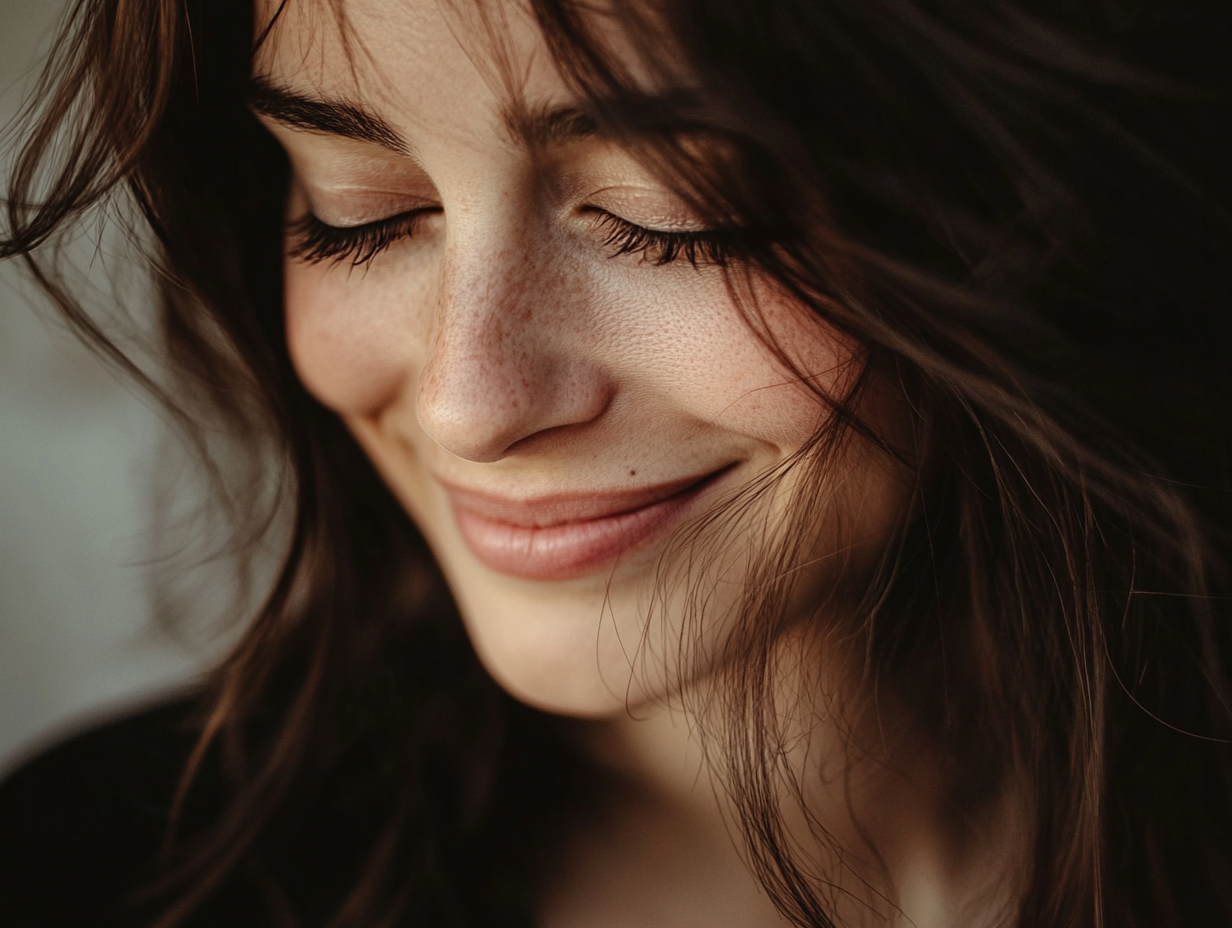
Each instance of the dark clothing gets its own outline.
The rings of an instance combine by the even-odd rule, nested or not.
[[[493,773],[484,789],[492,797],[485,807],[505,812],[465,816],[448,810],[469,808],[456,798],[478,792],[451,762],[412,778],[400,767],[381,768],[376,749],[341,755],[325,777],[305,776],[258,824],[258,836],[199,903],[190,906],[181,928],[324,928],[372,869],[373,854],[391,823],[398,825],[396,851],[388,870],[398,889],[396,923],[408,926],[506,928],[530,925],[534,870],[542,837],[558,829],[551,815],[575,807],[560,800],[576,792],[569,753],[537,732],[553,732],[541,716],[502,697],[519,736],[506,742],[526,748],[479,756]],[[190,889],[204,886],[199,868],[168,884],[167,873],[196,851],[233,806],[234,797],[216,751],[210,751],[194,779],[175,831],[175,859],[164,854],[170,808],[199,731],[193,725],[195,702],[185,698],[108,723],[70,739],[27,762],[0,784],[0,928],[148,928]],[[419,785],[420,816],[398,815],[408,782]],[[393,923],[386,918],[361,915],[347,924]],[[508,783],[519,789],[515,802],[500,791]],[[446,756],[443,748],[429,746],[428,761]]]
[[[83,733],[32,759],[0,784],[0,928],[138,928],[149,923],[156,909],[136,896],[155,873],[153,864],[165,836],[168,811],[195,736],[187,724],[191,701],[179,701],[135,714]],[[244,893],[235,892],[211,913],[216,925],[241,926],[253,923],[251,907],[243,917]]]

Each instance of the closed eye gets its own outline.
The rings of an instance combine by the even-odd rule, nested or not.
[[[594,215],[596,224],[604,234],[603,244],[610,249],[610,256],[639,255],[645,263],[661,266],[683,261],[695,267],[710,265],[725,266],[735,255],[739,247],[739,234],[735,229],[720,229],[677,231],[657,230],[638,225],[614,214],[596,207],[591,207],[586,211]]]
[[[414,210],[357,226],[335,226],[326,223],[310,212],[289,223],[287,233],[290,241],[287,256],[312,264],[324,262],[338,263],[347,262],[353,267],[366,266],[377,256],[399,241],[412,236],[420,220],[426,215],[441,212],[439,207]],[[645,263],[661,266],[683,261],[695,267],[710,265],[725,266],[733,257],[739,246],[737,230],[723,229],[677,231],[659,230],[643,227],[604,210],[592,207],[588,209],[604,234],[603,245],[609,249],[611,257],[639,255]]]
[[[439,206],[414,210],[372,222],[354,226],[336,226],[325,223],[313,214],[308,213],[288,224],[287,231],[289,242],[287,256],[309,263],[331,262],[336,264],[346,261],[353,267],[366,266],[378,255],[400,240],[412,236],[420,220],[426,215],[440,212]]]

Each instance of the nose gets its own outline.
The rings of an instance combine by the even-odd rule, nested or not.
[[[586,290],[568,286],[562,275],[529,259],[516,245],[484,250],[460,241],[448,248],[436,300],[436,332],[418,378],[416,401],[417,420],[426,434],[451,453],[466,460],[486,463],[504,459],[515,445],[554,429],[586,423],[599,417],[611,399],[608,381],[599,368],[588,359],[577,315],[583,306],[569,304]]]

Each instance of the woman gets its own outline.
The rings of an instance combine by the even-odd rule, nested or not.
[[[6,255],[27,258],[104,199],[135,204],[159,278],[167,358],[185,386],[172,405],[189,422],[220,413],[238,442],[277,459],[294,518],[280,577],[248,633],[191,706],[176,705],[86,736],[18,773],[7,788],[9,874],[57,872],[71,893],[32,891],[37,876],[11,877],[24,923],[363,925],[1189,925],[1232,920],[1227,580],[1229,204],[1227,13],[1183,3],[651,2],[607,5],[450,0],[123,3],[81,0],[60,40],[10,186]],[[124,364],[105,336],[47,274],[41,279],[88,340]]]

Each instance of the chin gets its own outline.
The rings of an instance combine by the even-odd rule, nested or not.
[[[580,616],[566,624],[588,628],[588,635],[553,631],[551,620],[521,622],[516,618],[486,616],[479,620],[463,615],[481,663],[502,688],[516,699],[541,711],[575,718],[600,719],[626,713],[632,706],[642,704],[654,698],[637,679],[626,661],[622,666],[602,666],[597,645],[599,617],[597,612],[591,616]]]
[[[488,673],[514,698],[542,711],[569,717],[597,719],[627,714],[630,710],[662,699],[672,689],[665,668],[675,665],[671,655],[649,645],[665,636],[644,634],[647,622],[672,624],[670,616],[658,611],[647,619],[656,573],[643,567],[614,570],[604,575],[548,584],[505,577],[474,563],[464,552],[449,545],[440,560],[475,651]]]
[[[488,673],[514,698],[542,711],[577,718],[603,718],[627,712],[630,706],[653,700],[657,693],[648,690],[642,673],[635,673],[613,627],[610,611],[606,611],[603,592],[533,590],[520,594],[498,578],[489,586],[472,578],[467,582],[453,584],[463,619],[477,654]]]

